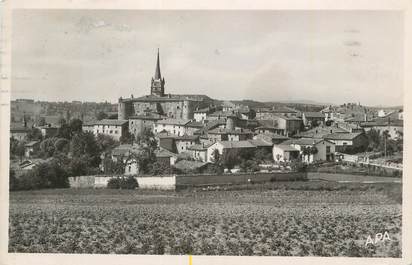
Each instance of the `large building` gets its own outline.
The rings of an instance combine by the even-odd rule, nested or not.
[[[165,80],[161,74],[160,65],[159,50],[157,54],[157,59],[154,77],[151,80],[151,91],[150,95],[135,98],[132,96],[129,98],[119,98],[118,107],[118,120],[126,120],[133,116],[138,116],[148,112],[175,119],[194,119],[194,111],[199,108],[203,108],[209,106],[211,102],[210,98],[204,95],[174,95],[165,93]]]

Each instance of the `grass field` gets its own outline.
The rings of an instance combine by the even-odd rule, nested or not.
[[[315,256],[356,256],[401,257],[401,184],[338,184],[318,182],[295,182],[293,183],[273,183],[262,185],[247,185],[210,191],[199,189],[176,192],[115,190],[52,190],[11,192],[10,199],[9,240],[9,252],[27,252],[155,254],[232,255]],[[365,246],[367,237],[388,231],[391,240]]]

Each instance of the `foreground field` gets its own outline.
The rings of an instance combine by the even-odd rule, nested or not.
[[[344,186],[340,185],[337,189],[315,189],[319,184],[284,184],[278,183],[271,186],[244,187],[240,190],[161,192],[97,190],[54,190],[10,193],[9,252],[103,253],[142,254],[242,255],[319,256],[360,256],[401,257],[401,205],[394,193],[400,192],[400,184]],[[375,234],[388,232],[391,240],[365,245],[368,236],[374,238]]]

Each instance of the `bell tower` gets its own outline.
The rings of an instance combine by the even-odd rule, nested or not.
[[[161,77],[160,65],[159,50],[159,48],[157,54],[157,59],[155,73],[154,77],[151,80],[151,95],[162,97],[164,96],[164,88],[165,82],[164,78]]]

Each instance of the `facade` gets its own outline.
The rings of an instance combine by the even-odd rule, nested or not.
[[[324,139],[334,143],[336,152],[349,153],[363,152],[367,148],[368,144],[368,140],[365,134],[363,133],[334,133],[324,136],[323,139]]]
[[[107,135],[112,137],[116,140],[119,140],[121,136],[126,134],[128,130],[128,126],[129,122],[126,120],[117,120],[103,119],[103,120],[91,122],[83,124],[82,129],[83,131],[87,132],[91,132],[95,135],[102,134]]]
[[[39,127],[40,130],[42,134],[43,138],[53,137],[57,135],[59,128],[60,127],[49,125],[45,125],[47,126],[43,126]]]
[[[321,124],[325,121],[325,117],[323,113],[319,112],[302,112],[302,117],[303,125],[306,127],[313,127]]]
[[[187,125],[190,123],[190,120],[180,119],[165,119],[161,120],[158,120],[153,126],[154,133],[159,133],[164,131],[177,136],[181,136],[187,134],[193,134],[193,130],[188,129]]]
[[[207,143],[203,142],[203,143],[193,145],[187,148],[187,149],[191,154],[192,158],[193,158],[196,160],[203,162],[207,162],[208,160],[208,147],[213,143]]]
[[[26,158],[30,158],[30,157],[38,152],[40,147],[40,142],[38,141],[33,141],[26,143],[24,147],[25,147],[25,156]]]
[[[254,149],[257,147],[254,145],[247,140],[245,141],[218,141],[214,143],[207,148],[207,152],[208,156],[207,158],[207,162],[212,162],[212,159],[211,154],[213,154],[214,150],[218,150],[219,154],[222,155],[225,150],[249,150]]]
[[[163,119],[160,115],[148,113],[143,114],[145,115],[140,115],[130,116],[128,121],[129,123],[128,128],[130,133],[134,135],[136,137],[139,135],[146,129],[152,130],[155,123],[160,120]]]
[[[211,99],[204,95],[174,95],[165,93],[165,79],[161,76],[159,52],[158,51],[155,74],[151,81],[150,95],[143,96],[138,98],[134,98],[133,95],[129,98],[119,98],[118,105],[118,120],[126,120],[133,116],[143,115],[145,112],[149,112],[175,119],[194,119],[194,109],[207,107],[211,101]]]
[[[272,151],[274,161],[281,162],[279,161],[286,162],[287,162],[298,159],[299,157],[300,151],[294,147],[293,147],[289,145],[279,144],[281,145],[274,145]]]
[[[290,145],[295,148],[299,150],[302,158],[302,162],[311,163],[315,161],[334,161],[335,157],[335,144],[332,142],[327,140],[319,139],[303,138],[298,139],[291,139],[281,143],[285,145]],[[311,154],[304,154],[304,148],[310,148],[316,151]]]

